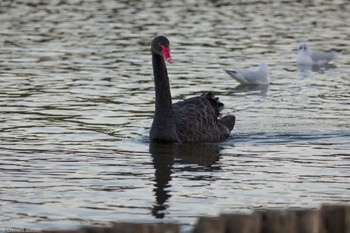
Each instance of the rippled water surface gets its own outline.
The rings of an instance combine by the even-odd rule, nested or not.
[[[350,6],[346,0],[315,4],[293,2],[287,3],[261,3],[246,1],[234,4],[229,1],[114,1],[110,0],[70,1],[9,1],[3,0],[0,4],[0,161],[0,227],[68,228],[84,224],[104,224],[115,221],[165,221],[193,224],[198,216],[215,215],[224,212],[293,207],[317,207],[322,203],[350,203],[350,74],[348,50],[350,45]],[[226,106],[225,114],[235,114],[237,118],[236,126],[228,141],[216,144],[159,145],[150,143],[148,136],[154,108],[154,89],[149,45],[152,37],[164,33],[170,40],[175,64],[167,66],[174,100],[197,95],[204,91],[214,90]],[[297,68],[295,61],[298,44],[305,41],[314,49],[344,49],[343,55],[331,66],[314,69],[309,67]],[[257,66],[263,60],[269,65],[272,84],[268,88],[240,86],[224,72],[223,68],[247,69]]]

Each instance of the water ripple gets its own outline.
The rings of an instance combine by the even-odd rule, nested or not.
[[[113,221],[175,221],[185,224],[193,224],[199,215],[214,215],[223,212],[284,207],[316,207],[324,202],[349,203],[350,190],[346,184],[350,176],[350,143],[349,60],[346,49],[350,46],[348,13],[350,9],[346,2],[312,4],[308,2],[248,1],[233,4],[229,1],[197,1],[189,0],[172,2],[142,1],[5,1],[0,3],[0,131],[0,183],[1,227],[14,227],[70,228],[82,224],[107,224]],[[213,89],[226,106],[225,114],[235,113],[238,123],[228,141],[217,144],[161,145],[150,143],[148,136],[154,109],[154,88],[149,47],[151,38],[161,33],[169,37],[175,63],[168,68],[174,101]],[[294,60],[299,42],[307,42],[315,48],[346,50],[336,63],[326,67],[297,67]],[[240,86],[224,72],[222,68],[249,69],[262,61],[269,63],[272,84],[266,88]]]

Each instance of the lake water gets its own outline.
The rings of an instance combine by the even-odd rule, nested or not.
[[[176,222],[191,226],[199,216],[212,216],[224,212],[248,211],[258,209],[297,207],[315,208],[324,203],[350,203],[350,62],[348,50],[350,46],[350,6],[347,1],[265,2],[245,1],[233,4],[228,1],[117,1],[107,0],[73,1],[57,0],[50,1],[2,0],[0,7],[0,227],[70,228],[85,224],[98,225],[118,221],[152,222],[157,221]],[[150,40],[160,33],[170,38],[174,65],[167,65],[174,101],[213,90],[226,107],[225,113],[236,115],[236,127],[227,141],[215,144],[156,145],[149,142],[148,135],[154,108],[154,93],[150,49]],[[305,41],[314,49],[344,49],[343,54],[329,67],[298,69],[295,62],[298,45]],[[263,61],[268,63],[272,82],[268,88],[250,88],[240,86],[224,72],[223,68],[245,69],[253,68]]]

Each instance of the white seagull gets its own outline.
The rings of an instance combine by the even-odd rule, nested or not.
[[[267,64],[263,63],[261,63],[258,68],[257,70],[236,70],[224,69],[226,73],[227,73],[233,78],[240,83],[246,85],[268,85],[269,83],[269,77],[268,68]]]
[[[297,57],[297,64],[302,65],[325,65],[331,61],[332,60],[336,58],[341,54],[341,50],[327,51],[311,51],[307,44],[301,44],[299,47],[299,51]]]

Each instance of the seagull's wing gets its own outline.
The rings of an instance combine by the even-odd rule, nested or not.
[[[340,54],[340,52],[334,51],[325,52],[321,51],[312,51],[310,54],[310,56],[313,62],[316,63],[320,64],[324,63],[328,63],[329,62],[333,59],[339,56]]]
[[[247,84],[247,82],[243,76],[239,73],[240,71],[225,69],[226,74],[227,73],[238,82],[242,84]]]
[[[265,84],[268,84],[268,75],[266,72],[259,70],[255,71],[247,70],[240,70],[242,71],[238,71],[238,73],[244,80],[246,84],[267,85]]]
[[[242,84],[253,84],[257,85],[262,84],[264,85],[268,83],[267,78],[268,80],[267,75],[265,72],[248,70],[240,70],[234,71],[236,70],[231,70],[225,69],[226,72],[237,81]]]

